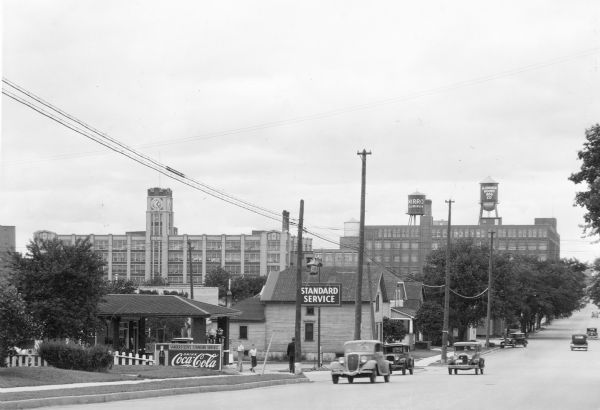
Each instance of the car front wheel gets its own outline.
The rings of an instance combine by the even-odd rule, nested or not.
[[[352,376],[348,376],[348,383],[352,384],[354,381],[354,377]]]
[[[333,384],[338,384],[339,378],[339,376],[338,375],[334,375],[333,374],[332,379]]]
[[[371,383],[375,383],[376,379],[376,374],[374,370],[370,375],[370,377],[369,375],[370,381]]]
[[[451,375],[452,375],[452,369],[449,368],[448,370],[448,374]]]

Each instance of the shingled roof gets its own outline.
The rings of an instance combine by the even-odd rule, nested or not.
[[[119,316],[173,317],[208,317],[213,318],[234,316],[240,314],[239,310],[210,304],[173,295],[150,295],[128,294],[110,294],[105,296],[99,304],[99,311],[98,316],[106,317]]]
[[[273,302],[286,303],[291,303],[295,302],[296,296],[296,271],[295,267],[289,267],[283,271],[270,273],[268,277],[260,301],[267,303]],[[341,283],[342,287],[342,303],[355,302],[356,298],[357,272],[357,268],[339,267],[322,267],[320,275],[321,283]],[[380,281],[384,297],[384,301],[387,301],[394,297],[394,293],[396,284],[400,279],[394,275],[383,269],[378,267],[371,267],[371,287],[372,295],[374,295],[376,290],[378,281]],[[368,272],[366,266],[363,272],[363,282],[361,298],[363,302],[369,302]],[[311,275],[306,271],[302,271],[302,283],[318,283],[318,275]]]
[[[260,295],[256,295],[242,300],[233,306],[233,307],[242,313],[231,320],[237,322],[265,322],[264,304],[260,301]]]

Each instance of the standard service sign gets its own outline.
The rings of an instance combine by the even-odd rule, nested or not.
[[[341,306],[341,284],[336,284],[329,283],[325,284],[306,284],[302,285],[300,290],[301,294],[301,304],[311,306]]]

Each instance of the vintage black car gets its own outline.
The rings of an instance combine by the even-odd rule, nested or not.
[[[586,332],[587,336],[591,339],[598,339],[598,335],[597,328],[593,327],[589,327]]]
[[[528,342],[525,334],[521,332],[512,332],[500,342],[500,347],[503,348],[509,346],[513,347],[520,346],[527,347]]]
[[[414,360],[410,353],[410,346],[402,343],[388,343],[383,346],[385,359],[390,362],[392,372],[397,370],[402,372],[403,376],[408,371],[412,376],[414,369]]]
[[[344,356],[339,358],[330,365],[333,384],[337,384],[340,377],[347,378],[349,383],[353,383],[354,379],[358,377],[368,377],[371,383],[375,382],[378,375],[383,376],[386,383],[389,382],[391,373],[390,363],[386,360],[383,354],[383,346],[381,342],[376,340],[356,340],[344,342]]]
[[[485,359],[481,357],[482,345],[477,342],[456,342],[453,347],[454,347],[453,355],[448,358],[448,372],[450,376],[453,371],[456,375],[459,370],[475,370],[475,374],[484,374]]]
[[[583,350],[587,351],[588,349],[587,336],[586,334],[575,334],[573,335],[572,336],[572,340],[570,345],[571,351],[576,350]]]

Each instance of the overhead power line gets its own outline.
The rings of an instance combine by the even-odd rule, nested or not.
[[[40,114],[89,139],[140,164],[152,169],[166,176],[223,201],[265,217],[275,220],[280,222],[281,218],[279,213],[241,199],[196,180],[173,168],[159,162],[139,152],[104,133],[99,131],[73,116],[65,112],[7,79],[3,78],[3,84],[2,93],[15,101],[32,109]]]
[[[266,122],[225,130],[207,133],[195,136],[143,144],[139,148],[157,147],[222,137],[288,125],[318,120],[387,105],[400,103],[461,88],[474,86],[491,81],[520,74],[529,71],[541,69],[566,62],[571,60],[596,54],[600,51],[600,47],[587,48],[577,52],[543,61],[505,70],[499,72],[459,81],[407,94],[403,96],[390,97],[366,103],[354,105],[296,117]],[[85,156],[93,153],[72,154],[74,155]]]

